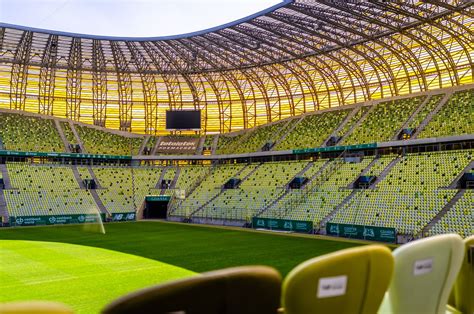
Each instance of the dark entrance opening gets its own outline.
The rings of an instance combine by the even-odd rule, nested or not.
[[[169,201],[170,200],[146,200],[145,203],[144,214],[143,218],[146,219],[166,219],[167,217],[167,209]]]

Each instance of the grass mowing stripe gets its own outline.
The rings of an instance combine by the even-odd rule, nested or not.
[[[197,272],[202,272],[216,269],[241,265],[261,264],[275,267],[284,275],[295,266],[301,262],[310,258],[361,244],[312,238],[304,238],[265,233],[240,231],[235,229],[228,229],[197,226],[185,224],[174,224],[158,222],[130,222],[105,224],[106,234],[87,232],[81,225],[25,228],[13,228],[0,230],[0,239],[13,239],[47,241],[53,241],[98,247],[140,256],[174,265]]]
[[[0,240],[0,251],[1,261],[0,276],[2,280],[0,284],[0,302],[19,300],[48,300],[59,301],[70,305],[79,313],[98,313],[103,306],[114,299],[127,293],[143,287],[196,274],[188,270],[171,265],[137,256],[91,247],[49,242]]]

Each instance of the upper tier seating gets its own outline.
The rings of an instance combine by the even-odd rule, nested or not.
[[[403,124],[420,104],[423,98],[417,97],[404,99],[393,101],[385,102],[377,104],[373,110],[368,115],[365,119],[343,142],[344,145],[348,145],[368,143],[387,141],[391,140],[396,135],[395,133]]]
[[[297,119],[294,119],[290,121],[283,121],[268,125],[258,127],[241,135],[230,137],[223,135],[220,136],[218,145],[217,154],[223,154],[240,153],[260,151],[267,142],[275,142],[282,135],[284,131],[291,127],[291,124],[296,123]]]
[[[462,91],[454,93],[451,97],[438,113],[437,113],[423,130],[418,137],[421,138],[437,137],[457,135],[470,134],[474,134],[474,88],[467,91]]]
[[[89,127],[79,125],[75,125],[78,133],[84,144],[87,153],[96,154],[126,155],[137,155],[140,147],[144,138],[142,136],[138,137],[127,137]]]
[[[332,132],[344,119],[351,110],[351,109],[347,110],[341,110],[325,112],[320,114],[308,115],[285,137],[283,141],[276,146],[274,150],[286,150],[316,147],[320,147]]]
[[[8,113],[0,113],[0,137],[3,142],[5,149],[10,150],[25,151],[48,152],[64,152],[64,145],[59,135],[52,119],[43,119],[20,114]]]
[[[408,128],[412,128],[413,129],[418,127],[424,120],[436,107],[444,96],[444,94],[437,94],[439,95],[435,95],[431,96],[425,105],[413,118],[408,124]]]
[[[61,127],[63,130],[65,136],[69,144],[74,144],[72,145],[78,144],[73,132],[68,122],[60,122]]]

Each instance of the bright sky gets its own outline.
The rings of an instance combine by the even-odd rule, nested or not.
[[[239,19],[265,9],[283,1],[279,0],[0,0],[0,22],[45,29],[85,34],[130,37],[149,37],[182,34],[210,28]]]

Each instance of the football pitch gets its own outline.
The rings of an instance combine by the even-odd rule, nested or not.
[[[47,300],[58,301],[68,304],[78,313],[98,313],[103,306],[112,300],[130,291],[171,280],[192,276],[205,271],[242,265],[268,265],[276,268],[284,275],[298,264],[310,258],[357,245],[357,243],[322,239],[315,237],[306,237],[223,228],[149,221],[149,222],[112,223],[105,225],[106,234],[95,232],[89,227],[78,225],[43,227],[9,228],[0,230],[0,302],[19,300]]]

